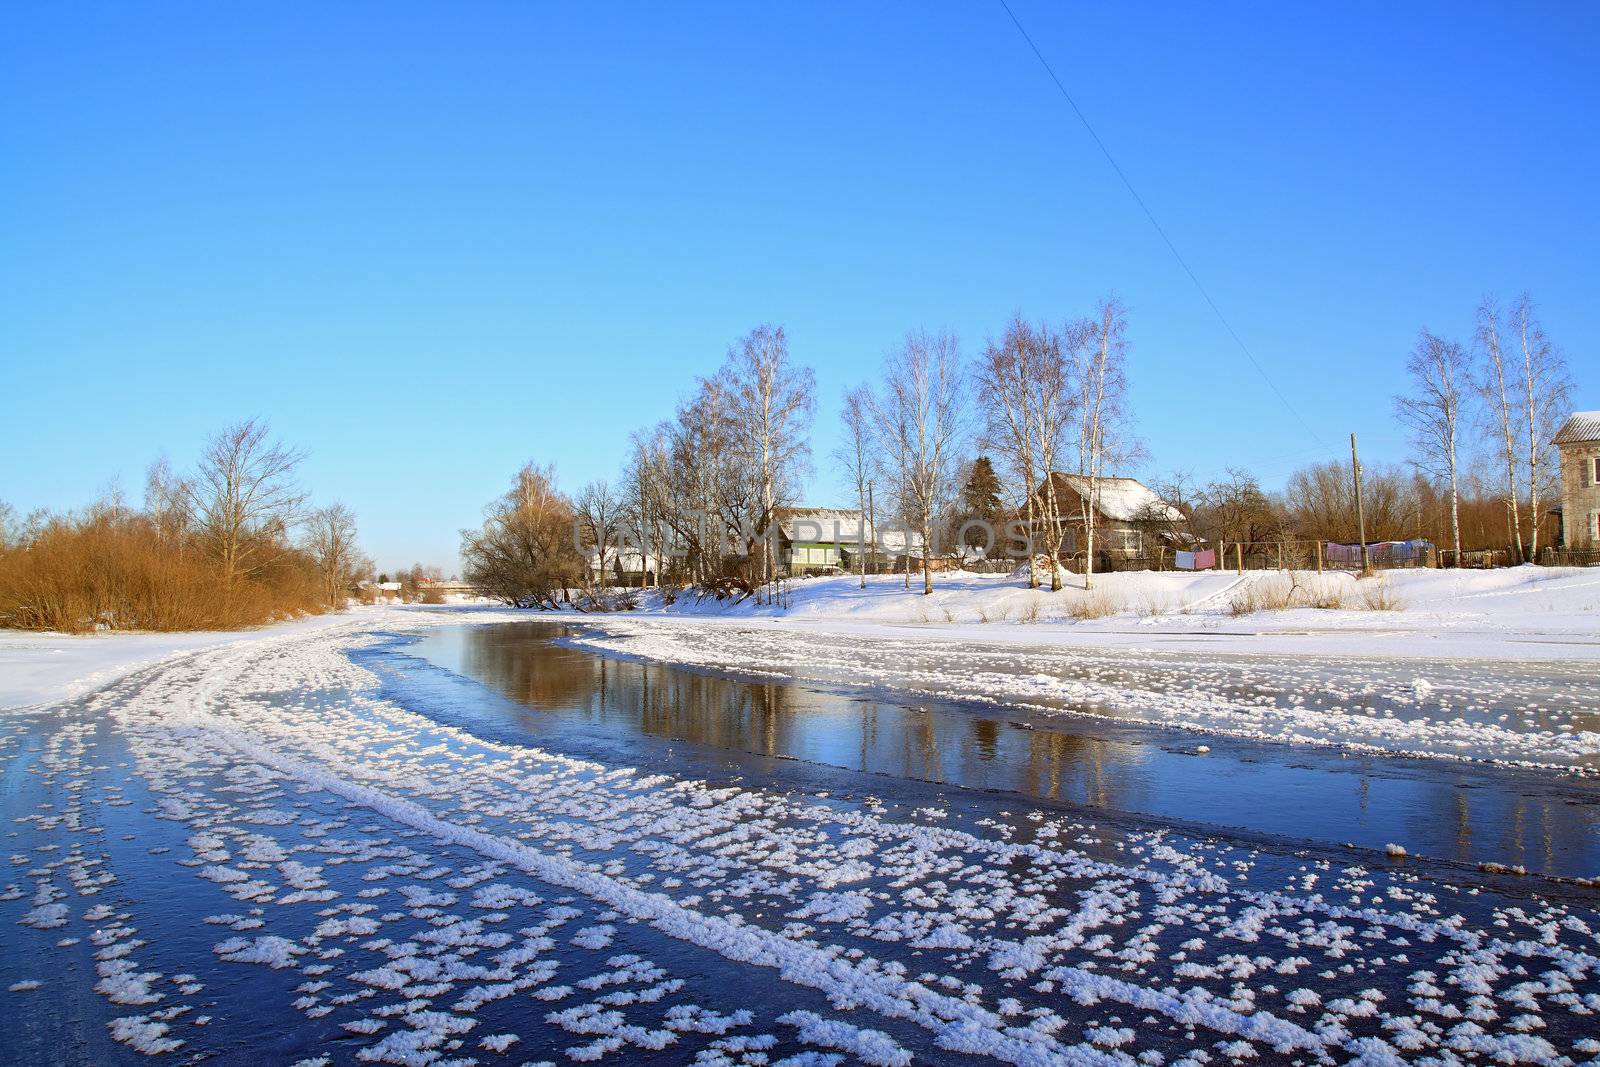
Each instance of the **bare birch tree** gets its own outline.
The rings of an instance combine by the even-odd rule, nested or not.
[[[841,417],[845,436],[833,453],[835,463],[851,482],[857,494],[859,531],[857,565],[860,588],[866,587],[867,538],[876,539],[876,531],[868,528],[868,487],[874,468],[873,457],[870,391],[864,384],[847,391],[844,397]]]
[[[1462,389],[1470,382],[1470,365],[1462,346],[1424,330],[1405,367],[1413,385],[1412,394],[1395,396],[1396,417],[1412,431],[1413,465],[1448,486],[1450,525],[1455,564],[1460,567],[1461,553],[1459,470],[1458,448],[1464,410]]]
[[[187,490],[183,480],[174,473],[166,456],[161,456],[147,469],[144,509],[162,538],[176,548],[181,549],[188,529],[189,518],[185,504]]]
[[[896,458],[902,481],[900,492],[907,517],[917,524],[922,539],[923,595],[932,594],[933,517],[954,488],[954,472],[958,449],[965,430],[965,382],[954,334],[913,331],[886,359],[881,393],[875,397],[875,418],[887,432],[887,442]]]
[[[1044,480],[1042,501],[1051,567],[1051,590],[1060,591],[1063,586],[1060,559],[1067,526],[1054,472],[1059,468],[1063,451],[1068,448],[1074,427],[1074,419],[1086,394],[1077,391],[1078,381],[1071,368],[1084,362],[1090,339],[1094,336],[1092,322],[1070,323],[1061,334],[1043,325],[1032,331],[1033,423],[1032,431]]]
[[[1060,558],[1067,528],[1061,500],[1053,473],[1060,468],[1063,452],[1069,449],[1080,399],[1073,371],[1091,333],[1086,323],[1070,324],[1060,332],[1043,323],[1035,327],[1018,316],[1009,324],[999,344],[990,343],[979,363],[980,394],[984,411],[985,439],[1003,456],[1009,472],[1020,481],[1030,538],[1043,533],[1045,553],[1051,561],[1051,589],[1062,589]],[[1029,551],[1030,588],[1039,586],[1035,552]]]
[[[270,427],[264,422],[253,419],[232,425],[210,439],[202,453],[196,475],[182,483],[184,508],[192,525],[200,530],[222,567],[224,583],[229,588],[258,572],[280,554],[305,498],[294,476],[304,454],[269,439]]]
[[[1078,383],[1076,417],[1079,474],[1087,491],[1078,493],[1080,517],[1085,537],[1084,589],[1093,589],[1095,541],[1100,503],[1100,481],[1108,468],[1133,461],[1141,449],[1131,432],[1126,371],[1126,319],[1123,307],[1115,297],[1103,300],[1088,328],[1087,339],[1081,350],[1072,353],[1072,370]]]
[[[809,450],[806,438],[814,411],[815,378],[812,369],[791,364],[784,329],[763,324],[742,339],[730,352],[725,370],[731,401],[731,421],[737,446],[743,449],[758,483],[758,507],[756,529],[760,536],[762,585],[769,585],[775,579],[775,562],[769,529],[790,479],[805,463]]]
[[[1499,309],[1492,299],[1486,297],[1478,309],[1476,339],[1482,364],[1474,385],[1481,402],[1481,412],[1503,466],[1505,499],[1511,543],[1518,563],[1525,559],[1519,509],[1518,446],[1518,425],[1520,410],[1518,403],[1519,366],[1508,363],[1501,342]]]
[[[1522,382],[1524,391],[1523,429],[1527,432],[1527,448],[1523,458],[1528,485],[1532,527],[1529,556],[1536,560],[1539,546],[1540,497],[1546,489],[1553,489],[1556,474],[1553,454],[1549,445],[1563,419],[1570,413],[1573,384],[1564,358],[1547,337],[1537,319],[1532,298],[1524,292],[1513,311],[1512,316],[1523,360]]]
[[[670,429],[665,422],[647,431],[637,431],[630,437],[631,453],[624,472],[625,494],[624,509],[626,523],[632,527],[624,533],[633,537],[644,560],[645,577],[648,581],[653,565],[655,585],[661,586],[667,553],[665,512],[667,505],[666,490]]]
[[[356,520],[353,511],[341,502],[312,511],[306,519],[302,547],[315,561],[324,597],[329,607],[338,608],[370,564],[358,549]]]
[[[1002,465],[1022,499],[1029,540],[1028,563],[1029,588],[1038,588],[1037,555],[1032,546],[1037,506],[1038,469],[1033,440],[1034,377],[1027,325],[1018,315],[1008,326],[999,342],[989,341],[978,361],[976,380],[983,425],[983,443],[1001,457]]]
[[[604,588],[608,560],[616,562],[620,566],[623,561],[616,544],[617,536],[622,519],[622,502],[614,492],[609,483],[602,479],[590,482],[579,492],[575,505],[580,541],[586,549],[595,552],[595,561],[592,569],[586,566],[585,577],[598,573],[597,586]]]
[[[729,440],[728,397],[725,383],[720,376],[700,380],[695,394],[679,406],[675,421],[667,425],[667,450],[663,481],[664,506],[661,517],[684,551],[690,580],[702,584],[720,576],[728,535],[722,524],[728,495],[727,487],[736,478]]]

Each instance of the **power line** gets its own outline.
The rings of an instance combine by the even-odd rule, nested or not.
[[[1143,213],[1225,330],[1284,407],[1310,436],[1325,448],[1326,444],[1278,387],[1233,327],[1182,255],[1127,176],[1014,12],[1007,0],[998,1],[1047,74]]]

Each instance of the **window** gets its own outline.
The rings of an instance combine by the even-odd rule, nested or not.
[[[1589,481],[1590,486],[1600,485],[1600,455],[1596,455],[1590,459],[1591,467]]]
[[[1142,546],[1141,532],[1136,529],[1122,529],[1109,531],[1108,546],[1131,557],[1136,557],[1140,555]]]

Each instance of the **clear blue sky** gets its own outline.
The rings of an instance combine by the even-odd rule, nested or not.
[[[781,322],[822,387],[815,451],[832,448],[840,390],[864,377],[908,326],[952,327],[971,352],[1012,313],[1065,318],[1113,291],[1130,307],[1134,404],[1157,471],[1248,466],[1273,485],[1299,463],[1340,454],[1352,428],[1376,461],[1403,454],[1388,400],[1419,328],[1466,336],[1479,297],[1531,289],[1580,380],[1579,406],[1600,407],[1600,5],[1060,5],[1014,0],[1016,11],[1220,306],[1313,430],[1309,434],[1250,369],[995,4],[773,5],[73,4],[9,5],[0,42],[0,354],[6,398],[0,425],[0,495],[20,508],[80,506],[115,478],[135,493],[158,453],[186,466],[208,430],[256,414],[310,454],[304,478],[319,499],[351,503],[378,563],[455,563],[456,537],[524,460],[554,461],[567,487],[616,471],[628,431],[668,415],[694,375],[712,370],[731,341],[759,321]],[[812,500],[843,498],[820,458]]]

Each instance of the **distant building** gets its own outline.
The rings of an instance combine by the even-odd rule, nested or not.
[[[1561,541],[1568,550],[1592,550],[1600,548],[1600,411],[1574,412],[1552,439],[1560,454],[1560,475],[1562,495],[1561,518]]]
[[[619,548],[615,546],[607,546],[603,560],[597,548],[590,548],[587,553],[587,563],[591,578],[597,585],[618,585],[632,587],[642,587],[657,584],[661,569],[655,554],[644,553],[633,547]]]
[[[1155,492],[1132,477],[1098,477],[1095,514],[1096,558],[1116,562],[1151,559],[1161,550],[1192,547],[1192,539],[1182,532],[1185,516],[1180,510],[1160,498]],[[1035,492],[1035,536],[1042,541],[1045,531],[1042,515],[1052,481],[1063,533],[1062,554],[1074,556],[1085,549],[1083,501],[1091,495],[1089,477],[1055,471]]]
[[[909,553],[918,566],[921,561],[921,536],[891,527],[887,522],[879,522],[877,531],[856,509],[812,508],[779,508],[776,514],[779,533],[778,556],[780,565],[791,575],[853,569],[863,556],[876,568],[897,565]]]
[[[403,587],[401,582],[389,581],[391,582],[368,582],[363,584],[363,589],[371,595],[374,603],[380,603],[393,604],[401,601],[403,596]]]

